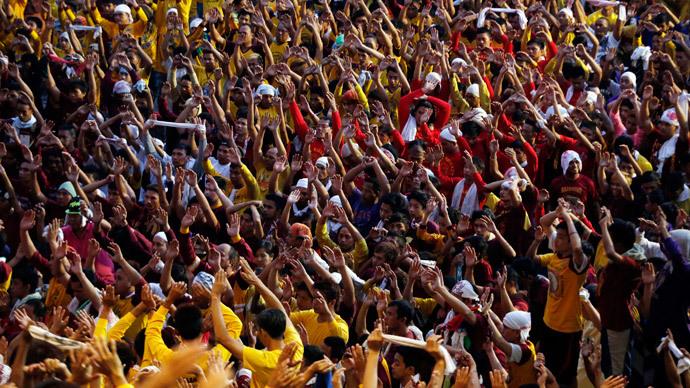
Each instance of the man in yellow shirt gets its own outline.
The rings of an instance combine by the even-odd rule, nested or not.
[[[536,255],[537,248],[545,238],[545,234],[538,231],[534,241],[529,248],[527,256],[532,257],[536,265],[548,267],[549,289],[544,315],[544,321],[545,325],[540,344],[540,349],[546,357],[547,368],[553,371],[559,384],[568,385],[573,381],[576,375],[579,352],[579,344],[582,336],[583,320],[579,292],[586,279],[586,274],[589,261],[582,249],[580,233],[576,228],[571,215],[566,208],[563,199],[556,211],[557,217],[564,220],[556,226],[556,236],[553,242],[554,253],[542,255]]]
[[[303,346],[299,335],[289,319],[281,303],[272,291],[268,289],[253,271],[246,260],[240,257],[240,275],[248,283],[254,286],[263,298],[267,309],[258,314],[254,320],[257,331],[256,336],[266,348],[261,350],[246,346],[239,340],[230,336],[222,327],[221,304],[221,297],[230,287],[226,273],[222,270],[217,272],[212,294],[212,311],[214,331],[217,341],[229,350],[237,358],[243,362],[244,367],[252,372],[251,383],[251,388],[262,388],[266,386],[284,350],[298,348],[294,352],[294,358],[299,361],[303,357]]]
[[[315,283],[311,288],[314,297],[311,310],[295,312],[290,315],[290,319],[294,325],[303,325],[309,337],[309,344],[317,346],[321,346],[326,338],[330,336],[337,336],[342,338],[347,342],[349,338],[349,329],[347,324],[335,311],[335,307],[340,297],[340,287],[336,284],[329,280],[324,280]]]
[[[186,285],[182,282],[174,283],[166,299],[150,320],[145,333],[146,337],[145,345],[151,352],[152,359],[160,361],[164,366],[172,356],[175,350],[168,348],[162,339],[161,331],[167,315],[174,302],[183,297],[186,291]],[[175,322],[174,326],[184,345],[198,342],[202,339],[203,313],[199,307],[188,303],[177,308],[174,315]],[[237,340],[242,330],[242,323],[230,309],[219,306],[219,322],[214,324],[215,328],[224,332],[227,337]],[[225,361],[229,360],[231,353],[220,343],[210,350],[219,352]],[[202,369],[206,369],[206,356],[198,362]]]

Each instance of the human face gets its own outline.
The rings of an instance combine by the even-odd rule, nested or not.
[[[620,86],[622,90],[633,89],[634,87],[633,83],[632,82],[629,77],[625,76],[627,77],[623,77],[619,80],[621,81]]]
[[[534,60],[538,60],[541,56],[541,49],[539,45],[534,43],[527,45],[527,54]]]
[[[113,284],[114,289],[116,294],[121,295],[127,295],[132,287],[132,285],[130,281],[122,269],[118,269],[115,274]]]
[[[366,182],[362,185],[362,189],[361,193],[362,197],[362,201],[367,204],[373,204],[376,200],[377,196],[377,192],[374,189],[374,185],[370,182]]]
[[[489,34],[485,33],[481,33],[483,34],[480,34],[475,37],[476,47],[482,49],[488,47],[490,43],[490,39]]]
[[[20,165],[18,173],[19,177],[21,181],[28,181],[31,177],[31,175],[30,164],[26,162],[22,162]]]
[[[230,180],[234,188],[238,189],[244,187],[245,184],[240,167],[235,167],[230,169]]]
[[[690,59],[684,51],[680,50],[676,52],[676,62],[681,69],[686,69],[690,67]]]
[[[10,293],[13,298],[22,299],[30,293],[29,289],[29,285],[25,285],[21,280],[17,278],[12,278],[10,288]]]
[[[238,118],[235,124],[235,133],[237,136],[237,140],[241,140],[246,139],[248,132],[247,118]]]
[[[160,199],[158,193],[158,192],[152,190],[148,190],[145,192],[144,201],[144,206],[146,210],[150,212],[156,210],[160,205]]]
[[[252,232],[254,227],[254,223],[252,217],[249,213],[250,212],[245,212],[241,215],[240,222],[240,230],[246,235],[254,234],[250,232]]]
[[[441,144],[444,154],[452,154],[456,152],[458,152],[458,148],[457,143],[451,142],[444,139],[440,139]]]
[[[211,71],[215,68],[216,64],[216,61],[212,53],[204,53],[202,57],[202,64],[205,68],[207,71]]]
[[[593,130],[589,128],[585,127],[581,127],[580,129],[584,136],[591,142],[596,140],[595,134]]]
[[[425,153],[423,149],[419,148],[415,148],[410,151],[409,156],[409,160],[413,162],[415,164],[415,168],[417,168],[422,165],[423,162],[425,158]]]
[[[245,24],[240,27],[238,31],[238,43],[245,44],[251,44],[253,36],[250,26]]]
[[[168,244],[162,238],[158,237],[154,237],[152,241],[152,250],[157,253],[163,257],[165,257],[165,253],[167,252]]]
[[[510,191],[511,189],[502,185],[500,188],[499,197],[500,200],[505,202],[511,200]]]
[[[415,118],[419,124],[427,122],[431,116],[433,112],[433,110],[427,107],[420,107],[416,110],[415,114]]]
[[[268,253],[265,249],[261,248],[256,252],[255,257],[257,265],[260,268],[264,268],[272,261],[273,257],[273,256]]]
[[[409,371],[413,368],[411,367],[407,367],[405,364],[402,356],[396,353],[394,357],[394,360],[391,367],[391,377],[397,380],[403,380],[410,376],[413,372]]]
[[[272,171],[273,167],[278,156],[278,152],[276,148],[274,147],[268,150],[263,156],[264,165],[268,171]]]
[[[424,214],[424,208],[421,203],[414,199],[409,201],[409,206],[408,210],[410,218],[417,220],[421,220]]]
[[[570,82],[573,87],[574,91],[582,91],[584,90],[586,79],[582,76],[570,80]]]
[[[82,216],[79,214],[68,214],[67,217],[67,225],[71,226],[73,230],[78,230],[78,231],[82,229]]]
[[[488,234],[487,230],[487,226],[485,222],[481,219],[478,219],[473,222],[473,225],[474,231],[477,236],[481,236],[483,237]]]
[[[185,167],[187,162],[188,162],[189,158],[187,155],[185,150],[183,149],[175,148],[177,149],[174,149],[171,156],[172,158],[172,163],[174,167]]]
[[[343,251],[351,251],[354,247],[354,240],[352,235],[347,228],[341,227],[338,232],[338,244]]]
[[[289,36],[289,31],[287,27],[284,23],[280,22],[276,30],[276,39],[279,44],[285,43],[287,40]]]
[[[671,124],[662,121],[662,122],[659,123],[658,127],[663,139],[668,139],[674,136],[676,132],[677,127]]]
[[[303,290],[298,290],[296,293],[296,298],[297,306],[300,311],[308,310],[312,308],[312,304],[313,300],[311,296],[307,291]]]
[[[593,28],[597,37],[602,37],[608,33],[609,29],[609,23],[607,19],[605,18],[600,18],[594,23]]]
[[[372,265],[373,267],[382,266],[386,263],[386,260],[385,253],[381,251],[376,251],[378,252],[374,252],[374,254],[372,257]]]
[[[397,306],[387,307],[385,317],[385,321],[390,331],[395,332],[399,330],[403,324],[398,317],[397,312]]]
[[[646,196],[647,195],[653,191],[658,190],[659,188],[659,182],[657,181],[655,182],[647,182],[642,184],[641,187]]]
[[[389,89],[393,89],[397,88],[400,84],[400,79],[399,74],[391,69],[390,68],[387,72],[387,77]]]
[[[576,175],[580,173],[581,171],[581,165],[579,161],[577,160],[572,160],[569,165],[567,172],[570,175]]]
[[[407,225],[401,222],[393,222],[395,223],[390,223],[388,226],[389,233],[394,233],[403,235],[407,233]]]
[[[467,92],[465,98],[468,104],[471,108],[475,108],[479,107],[479,103],[480,103],[479,97],[473,94],[469,94]]]
[[[276,208],[275,202],[271,200],[264,200],[263,207],[263,218],[269,220],[271,220],[275,218],[277,209]]]
[[[570,20],[568,16],[563,12],[559,12],[557,16],[558,21],[560,26],[567,26],[570,22]]]
[[[69,203],[72,198],[72,195],[70,194],[65,190],[58,190],[56,194],[56,201],[58,205],[59,206],[63,207],[67,207]]]
[[[16,108],[17,111],[17,115],[22,122],[28,122],[31,118],[33,112],[30,106],[22,102],[18,102]]]
[[[394,211],[390,204],[384,203],[382,203],[380,207],[379,215],[381,220],[385,221],[387,220],[393,215]]]
[[[127,13],[121,12],[117,12],[113,14],[113,18],[115,22],[116,23],[121,27],[125,27],[130,24],[130,17]]]
[[[191,97],[193,92],[192,85],[191,81],[187,80],[181,80],[179,83],[180,92],[182,96],[185,100]]]
[[[230,156],[230,149],[229,147],[225,145],[221,145],[218,149],[216,157],[219,163],[223,165],[226,165],[230,163],[229,154]]]
[[[503,325],[503,330],[502,334],[505,340],[510,343],[516,343],[516,344],[521,342],[520,333],[520,331],[509,328],[507,326]]]
[[[568,230],[564,229],[557,229],[556,236],[554,240],[554,247],[557,253],[568,253],[570,250],[570,241],[569,237]]]

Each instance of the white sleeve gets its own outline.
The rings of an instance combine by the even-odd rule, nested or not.
[[[508,361],[517,363],[521,360],[522,356],[522,349],[519,345],[510,343],[511,349],[511,354],[508,360]]]

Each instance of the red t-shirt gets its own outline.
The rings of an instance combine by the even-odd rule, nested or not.
[[[574,180],[570,180],[564,175],[553,180],[551,184],[550,195],[555,199],[567,196],[573,196],[578,198],[587,205],[588,201],[597,199],[597,195],[594,183],[591,179],[581,174],[580,174],[578,178]]]

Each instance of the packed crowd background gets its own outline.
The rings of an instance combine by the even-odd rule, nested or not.
[[[0,387],[239,388],[584,387],[690,387],[690,168],[688,109],[690,101],[690,2],[683,0],[546,0],[157,0],[3,0],[0,4],[0,317]]]

